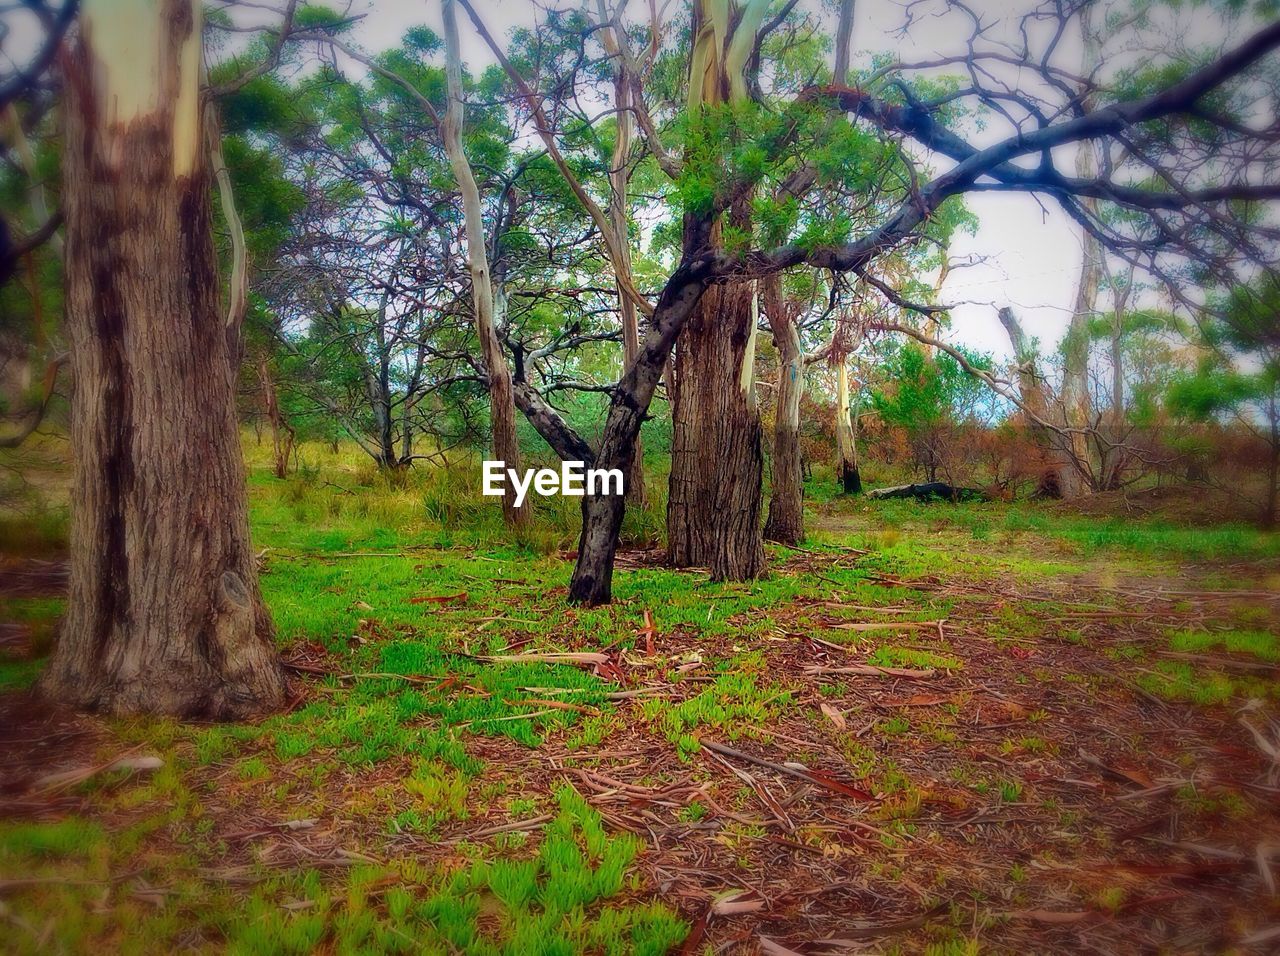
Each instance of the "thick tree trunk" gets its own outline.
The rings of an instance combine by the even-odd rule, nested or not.
[[[673,444],[667,519],[669,559],[673,567],[709,567],[713,580],[752,580],[764,570],[765,562],[760,516],[763,465],[761,426],[754,388],[755,284],[751,280],[719,283],[708,289],[677,342],[674,367]]]
[[[74,453],[70,591],[61,637],[40,686],[47,695],[76,705],[113,713],[152,713],[230,718],[279,707],[286,682],[274,648],[271,620],[261,600],[248,528],[246,487],[237,429],[228,331],[219,308],[210,208],[209,171],[203,154],[197,84],[200,52],[199,5],[191,0],[130,0],[131,17],[107,0],[90,0],[84,4],[80,45],[67,59],[63,201],[66,211],[66,320],[73,373],[71,436]]]
[[[837,397],[835,407],[836,467],[837,479],[844,493],[854,495],[863,493],[857,453],[855,427],[857,420],[850,415],[847,362],[841,357],[837,372]]]
[[[1090,232],[1083,231],[1081,267],[1072,317],[1063,345],[1063,378],[1061,394],[1061,415],[1066,432],[1055,441],[1059,490],[1064,499],[1078,498],[1092,490],[1090,458],[1086,431],[1090,423],[1090,404],[1088,386],[1088,363],[1090,348],[1089,324],[1095,313],[1101,265],[1102,250],[1098,241]],[[1091,4],[1081,8],[1080,17],[1083,45],[1082,75],[1089,76],[1096,69],[1100,55],[1100,40],[1092,25]],[[1093,141],[1085,140],[1077,146],[1076,174],[1083,179],[1094,179],[1098,170]],[[1084,198],[1079,201],[1092,209],[1096,204],[1095,200]]]
[[[798,545],[804,540],[803,471],[799,440],[801,399],[804,391],[804,355],[798,329],[793,316],[781,298],[780,277],[771,276],[762,282],[762,296],[765,312],[774,336],[779,358],[779,377],[776,392],[776,408],[772,463],[772,488],[764,535],[765,539],[791,545]]]

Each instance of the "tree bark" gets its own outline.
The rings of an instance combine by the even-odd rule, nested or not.
[[[615,93],[617,112],[615,139],[610,177],[611,191],[609,213],[619,244],[619,257],[629,277],[631,273],[631,256],[628,238],[628,198],[633,117],[630,108],[632,90],[625,63],[619,57],[615,78]],[[638,311],[635,302],[619,280],[617,290],[621,322],[624,365],[631,365],[639,353]],[[637,436],[633,460],[626,477],[626,492],[629,503],[642,507],[645,499],[642,440]]]
[[[739,280],[719,283],[708,289],[677,342],[674,366],[673,444],[667,519],[669,560],[674,567],[709,567],[713,580],[745,581],[756,578],[766,566],[760,517],[763,466],[761,426],[754,388],[755,282]]]
[[[803,395],[805,358],[795,317],[782,299],[780,277],[773,275],[762,281],[762,300],[778,351],[779,377],[776,392],[776,405],[772,465],[772,486],[768,514],[764,530],[764,539],[797,546],[804,540],[803,471],[799,440],[801,399]]]
[[[1055,442],[1059,490],[1065,499],[1077,498],[1091,491],[1091,467],[1086,433],[1090,420],[1090,404],[1088,386],[1088,363],[1090,348],[1089,324],[1096,310],[1102,251],[1097,239],[1087,230],[1082,232],[1081,268],[1071,321],[1063,343],[1062,420],[1068,431]],[[1086,4],[1081,8],[1080,19],[1083,45],[1082,76],[1092,76],[1100,57],[1100,38],[1092,26],[1092,5]],[[1075,166],[1077,176],[1091,180],[1097,174],[1097,162],[1093,142],[1085,139],[1078,146]],[[1081,204],[1093,208],[1097,201],[1082,197]]]
[[[520,454],[517,440],[512,376],[498,338],[495,323],[495,298],[486,245],[479,188],[461,142],[464,111],[462,96],[462,66],[454,0],[445,0],[442,4],[447,56],[448,105],[442,128],[446,150],[462,198],[472,287],[473,313],[489,388],[493,456],[511,469],[520,470]],[[504,519],[509,526],[521,525],[527,521],[527,508],[515,506],[515,492],[508,488],[502,499]]]
[[[49,697],[98,711],[234,718],[280,706],[286,682],[274,648],[271,619],[261,600],[248,526],[246,485],[236,420],[228,329],[219,308],[210,205],[210,178],[199,107],[200,5],[192,0],[130,0],[128,16],[111,0],[85,0],[79,44],[67,57],[63,199],[66,210],[66,319],[73,376],[71,436],[74,451],[70,591],[61,637],[40,686]]]
[[[857,419],[851,419],[847,363],[843,357],[838,360],[835,433],[837,456],[836,467],[837,479],[844,493],[855,495],[863,493],[856,447],[856,437],[854,427]]]
[[[673,445],[667,518],[669,560],[676,567],[709,566],[713,580],[754,580],[766,567],[760,518],[763,467],[761,427],[754,386],[754,363],[757,299],[754,280],[736,279],[719,283],[706,291],[677,343],[673,367]],[[694,6],[694,45],[690,60],[689,115],[698,118],[709,108],[748,100],[747,66],[768,0],[749,0],[741,6],[701,1]],[[751,232],[751,198],[739,198],[724,216],[740,233]],[[711,232],[712,243],[720,242],[719,224]]]
[[[295,431],[285,418],[280,408],[277,393],[270,370],[268,359],[264,356],[258,362],[258,375],[263,394],[264,409],[272,430],[273,454],[273,474],[281,480],[287,476],[289,463],[296,437]]]

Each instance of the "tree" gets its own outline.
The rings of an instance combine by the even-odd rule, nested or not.
[[[957,428],[970,414],[981,392],[981,382],[969,374],[957,359],[949,354],[929,355],[918,342],[908,341],[888,353],[884,372],[888,386],[872,392],[872,403],[881,420],[904,431],[908,437],[917,467],[922,469],[928,482],[938,481],[938,471],[947,465],[956,437]],[[989,370],[989,358],[960,350],[970,368]]]
[[[454,0],[442,0],[447,57],[448,107],[440,127],[445,146],[462,198],[471,282],[472,308],[489,390],[493,456],[511,469],[520,469],[520,457],[515,428],[515,405],[510,371],[500,345],[495,327],[501,320],[496,307],[506,299],[503,291],[494,287],[488,256],[479,189],[462,144],[462,128],[464,116],[461,57]],[[508,524],[517,525],[528,519],[524,509],[516,507],[514,493],[508,489],[503,496],[503,514]]]
[[[285,681],[274,647],[271,618],[261,600],[247,517],[247,494],[233,399],[240,329],[228,326],[219,302],[210,202],[209,126],[200,99],[201,7],[192,0],[130,0],[128,12],[109,0],[87,0],[77,42],[66,58],[64,182],[68,332],[74,380],[71,437],[74,452],[69,599],[62,634],[40,686],[47,695],[77,705],[114,713],[142,712],[226,718],[274,708],[283,701]]]
[[[1280,314],[1280,283],[1272,276],[1232,289],[1217,309],[1201,317],[1201,331],[1208,354],[1194,371],[1175,377],[1168,387],[1168,402],[1173,410],[1201,422],[1226,417],[1235,419],[1242,428],[1256,436],[1267,449],[1267,474],[1262,512],[1262,523],[1272,529],[1280,522],[1280,336],[1275,318]]]
[[[799,545],[804,539],[803,491],[803,466],[800,449],[801,402],[804,392],[805,357],[799,326],[799,305],[784,299],[779,276],[769,276],[761,282],[762,303],[778,354],[778,378],[775,397],[776,406],[772,461],[772,489],[764,532],[765,539],[790,545]]]

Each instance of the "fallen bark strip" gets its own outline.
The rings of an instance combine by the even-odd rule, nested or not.
[[[793,777],[834,792],[860,800],[875,801],[874,795],[864,790],[837,781],[820,774],[791,767],[749,754],[703,738],[700,743],[703,748],[715,753],[745,761]]]
[[[933,621],[901,621],[879,622],[846,622],[831,624],[829,628],[854,631],[868,631],[889,629],[902,630],[937,630],[941,633],[945,620],[937,620]]]
[[[493,663],[534,663],[539,662],[550,663],[605,664],[611,660],[607,654],[595,652],[557,652],[535,653],[531,652],[503,655],[472,655],[473,659]]]
[[[816,665],[811,665],[804,668],[803,673],[808,676],[834,674],[896,677],[910,679],[925,679],[933,677],[937,674],[936,669],[913,669],[890,667],[882,667],[871,665],[854,665],[833,667]]]
[[[487,827],[476,831],[466,833],[441,841],[442,843],[447,845],[470,841],[508,832],[526,831],[538,828],[552,819],[552,814],[544,814],[525,820]]]

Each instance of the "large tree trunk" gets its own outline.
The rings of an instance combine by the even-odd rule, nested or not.
[[[754,387],[754,360],[757,311],[755,281],[739,279],[722,282],[706,291],[677,343],[674,362],[673,445],[667,518],[669,558],[675,567],[708,566],[714,580],[752,580],[764,570],[765,560],[760,516],[763,470],[761,429]],[[702,118],[705,109],[748,100],[747,65],[768,1],[747,0],[742,6],[701,1],[694,8],[688,111],[691,117]],[[739,198],[724,217],[741,233],[751,232],[751,197]],[[712,242],[720,241],[718,225],[712,232]]]
[[[1077,498],[1089,492],[1092,484],[1087,432],[1090,422],[1090,405],[1088,385],[1088,363],[1090,348],[1089,324],[1096,310],[1102,251],[1098,240],[1087,230],[1082,232],[1082,259],[1072,318],[1063,343],[1063,379],[1061,393],[1061,415],[1065,432],[1055,442],[1059,491],[1064,498]],[[1100,58],[1100,39],[1092,24],[1092,5],[1086,4],[1081,9],[1080,18],[1083,46],[1082,76],[1091,76]],[[1093,142],[1086,139],[1077,146],[1076,173],[1081,179],[1094,179],[1097,173],[1097,162]],[[1092,209],[1096,204],[1095,200],[1084,198],[1079,201]]]
[[[762,300],[778,352],[779,377],[776,392],[776,407],[772,463],[772,488],[764,535],[765,539],[791,545],[798,545],[804,540],[803,471],[799,440],[801,399],[804,391],[804,370],[805,358],[795,317],[781,297],[781,279],[775,275],[762,281]]]
[[[511,469],[520,470],[520,456],[517,438],[512,376],[497,335],[495,297],[486,244],[479,188],[464,150],[461,139],[464,115],[462,95],[462,66],[454,0],[446,0],[442,3],[447,57],[448,106],[443,124],[443,137],[451,165],[462,199],[469,266],[472,283],[473,314],[483,362],[488,378],[493,456]],[[515,493],[509,486],[502,499],[504,519],[509,526],[527,522],[527,508],[515,506]]]
[[[127,12],[117,0],[85,0],[80,45],[67,59],[63,203],[66,211],[66,318],[73,374],[71,437],[74,452],[69,600],[61,636],[41,685],[47,696],[111,713],[152,713],[230,718],[279,707],[286,682],[274,648],[271,619],[260,598],[247,518],[246,487],[235,416],[231,334],[220,314],[210,209],[210,185],[198,98],[200,6],[192,0],[130,0]]]
[[[717,284],[708,289],[677,342],[674,367],[673,444],[667,519],[669,559],[674,567],[709,567],[713,580],[752,580],[764,570],[765,562],[760,516],[763,465],[761,426],[754,388],[755,282],[742,280]]]

